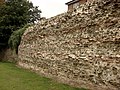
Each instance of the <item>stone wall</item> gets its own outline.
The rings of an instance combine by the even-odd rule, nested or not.
[[[17,54],[16,54],[15,50],[12,50],[8,48],[3,49],[0,53],[0,61],[4,61],[13,62],[13,63],[17,62],[18,58]]]
[[[29,27],[23,35],[21,43],[19,47],[19,53],[18,51],[19,60],[18,64],[22,67],[33,70],[40,74],[42,74],[48,77],[53,78],[61,82],[69,84],[74,86],[88,88],[92,90],[120,90],[120,0],[96,0],[94,1],[81,6],[80,9],[75,12],[71,13],[64,13],[54,17],[40,21],[39,23],[32,27]]]

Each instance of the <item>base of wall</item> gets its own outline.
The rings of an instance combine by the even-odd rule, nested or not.
[[[5,49],[0,52],[0,61],[4,61],[13,62],[13,63],[17,62],[18,57],[15,51],[16,50],[12,50],[8,48]]]
[[[38,67],[37,67],[33,64],[26,63],[20,62],[18,62],[18,65],[23,68],[28,69],[35,72],[40,75],[44,76],[48,78],[50,78],[58,82],[70,85],[74,87],[83,88],[85,88],[91,90],[119,90],[110,85],[109,87],[105,85],[97,85],[92,83],[88,81],[85,81],[81,79],[81,81],[79,78],[79,80],[71,78],[67,78],[63,76],[63,78],[60,74],[60,77],[58,74],[58,76],[48,73],[44,71],[43,70],[42,68]]]

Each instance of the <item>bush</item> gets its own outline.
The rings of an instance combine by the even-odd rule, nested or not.
[[[25,30],[31,25],[29,24],[26,25],[22,28],[13,32],[8,41],[8,44],[11,49],[16,51],[16,55],[18,52],[18,47],[20,44],[22,35],[23,35]]]

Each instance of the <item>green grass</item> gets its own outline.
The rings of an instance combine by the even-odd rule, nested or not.
[[[10,63],[6,63],[0,62],[0,90],[84,90],[86,89],[81,89],[68,86],[68,85],[57,83],[56,82],[52,80],[41,76],[36,74],[36,73],[23,69],[16,67],[14,64]]]

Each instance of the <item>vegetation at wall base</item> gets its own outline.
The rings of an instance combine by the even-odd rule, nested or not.
[[[23,28],[18,29],[18,30],[13,32],[8,41],[8,44],[11,49],[16,51],[16,55],[18,52],[18,47],[20,43],[22,35],[23,35],[25,30],[30,26],[32,25],[30,24],[25,25]]]

